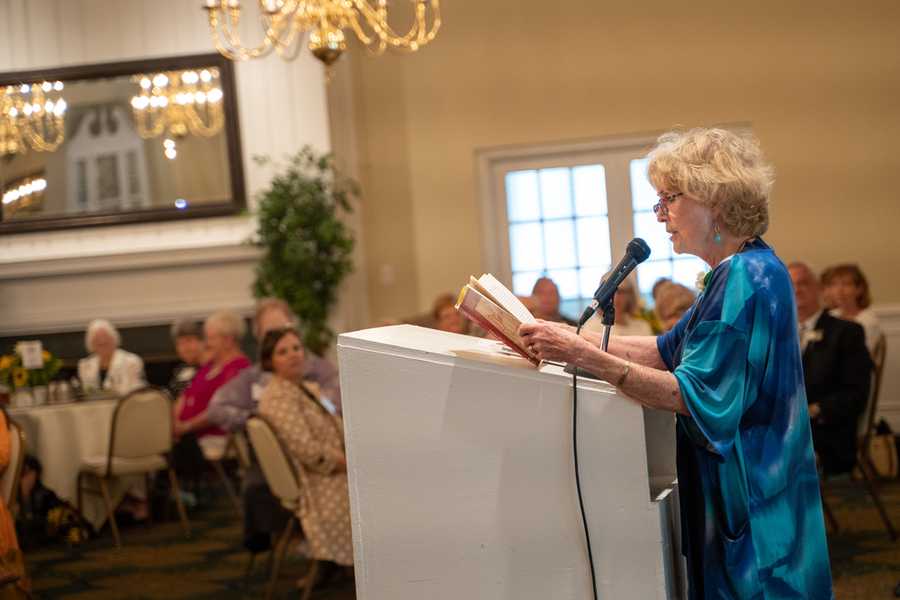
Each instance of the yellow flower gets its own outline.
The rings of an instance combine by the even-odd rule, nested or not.
[[[51,359],[51,355],[48,351],[44,350],[42,352],[42,357],[44,362],[46,362],[50,360]]]
[[[9,355],[3,355],[0,359],[0,369],[7,369],[11,366],[13,361],[13,357]]]
[[[26,369],[19,367],[13,369],[12,373],[13,375],[13,382],[16,387],[22,387],[27,385],[29,377]]]

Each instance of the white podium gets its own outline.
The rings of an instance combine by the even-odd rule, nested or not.
[[[406,325],[341,334],[338,345],[349,475],[358,600],[590,600],[592,596],[588,559],[576,493],[572,452],[572,377],[551,364],[538,371],[465,359],[455,352],[485,348],[485,340]],[[673,415],[645,409],[621,396],[608,383],[579,379],[579,456],[582,486],[600,598],[612,600],[682,598],[683,570],[678,545]]]

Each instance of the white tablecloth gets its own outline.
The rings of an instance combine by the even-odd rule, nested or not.
[[[13,409],[9,411],[11,418],[21,425],[25,433],[27,451],[41,461],[43,468],[42,482],[62,498],[77,505],[77,477],[82,460],[89,456],[107,455],[113,413],[118,400],[96,400],[84,402]],[[98,530],[106,520],[106,510],[101,496],[85,492],[82,510],[84,517]],[[114,504],[121,500],[129,486],[140,480],[132,477],[113,481],[110,491]]]

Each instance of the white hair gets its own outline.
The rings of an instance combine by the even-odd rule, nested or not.
[[[774,170],[764,159],[758,140],[750,135],[738,134],[727,130],[697,128],[682,132],[669,132],[659,137],[658,144],[649,154],[648,177],[657,191],[682,192],[717,211],[725,228],[736,236],[758,236],[766,232],[769,224],[768,200],[774,180]]]
[[[93,339],[97,333],[104,331],[110,335],[113,339],[117,348],[121,343],[121,337],[118,331],[110,321],[103,319],[95,319],[89,323],[85,335],[85,347],[89,353],[93,353]]]
[[[205,321],[205,325],[214,328],[223,335],[233,337],[239,345],[246,332],[246,326],[243,318],[233,311],[229,310],[219,310],[210,315]]]

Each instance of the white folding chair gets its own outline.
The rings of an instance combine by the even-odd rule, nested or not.
[[[132,392],[120,400],[113,414],[110,438],[107,454],[89,457],[83,460],[78,475],[77,485],[79,510],[81,510],[84,491],[96,493],[96,488],[86,488],[85,483],[89,481],[96,482],[103,497],[116,546],[121,548],[121,542],[108,485],[109,480],[121,476],[143,474],[147,477],[152,473],[167,469],[172,490],[186,536],[190,534],[190,527],[180,495],[176,475],[169,458],[172,444],[172,417],[171,402],[167,392],[155,387],[146,387]]]
[[[274,560],[266,593],[267,600],[272,598],[280,566],[295,523],[297,519],[296,514],[301,498],[300,478],[293,462],[272,428],[266,421],[258,417],[253,417],[248,420],[246,429],[262,471],[272,493],[291,514],[290,518],[273,552]],[[309,570],[299,585],[304,588],[303,600],[309,600],[318,573],[319,561],[313,560]]]

